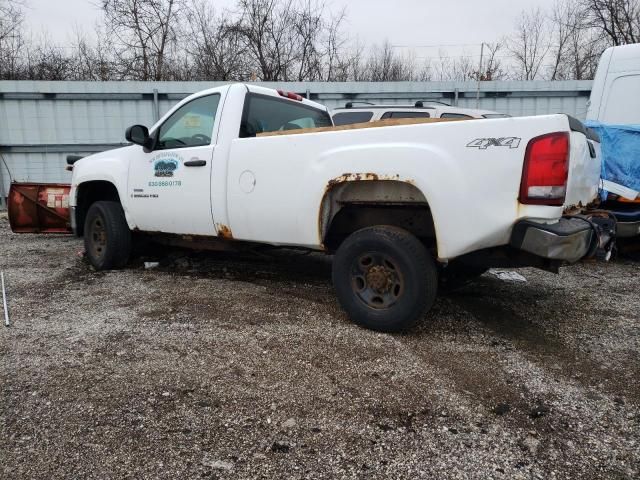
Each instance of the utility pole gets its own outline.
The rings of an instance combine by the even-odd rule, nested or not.
[[[479,109],[480,101],[480,84],[482,76],[483,66],[484,43],[485,42],[482,42],[481,47],[480,63],[478,73],[477,86],[476,105],[476,109]]]

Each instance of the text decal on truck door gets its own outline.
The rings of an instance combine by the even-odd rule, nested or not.
[[[515,137],[504,137],[500,138],[479,138],[472,141],[466,147],[474,148],[478,148],[482,150],[495,146],[498,147],[508,147],[512,149],[518,148],[521,142],[521,138]]]

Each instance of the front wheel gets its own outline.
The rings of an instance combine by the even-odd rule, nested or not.
[[[334,258],[332,276],[338,299],[341,305],[353,321],[367,328],[385,332],[396,332],[408,329],[421,319],[434,303],[438,285],[437,269],[432,257],[424,245],[412,234],[402,229],[391,226],[376,226],[362,229],[349,236],[339,247]]]
[[[106,270],[125,266],[131,254],[132,244],[131,232],[127,224],[122,207],[118,202],[108,201],[98,201],[91,205],[86,215],[84,230],[84,242],[88,261],[98,270]]]

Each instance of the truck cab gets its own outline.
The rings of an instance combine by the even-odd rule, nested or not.
[[[214,235],[229,236],[227,201],[228,158],[234,140],[273,131],[332,126],[331,118],[326,108],[294,94],[239,83],[202,91],[187,98],[174,107],[149,130],[140,125],[129,127],[125,137],[134,145],[113,151],[108,151],[77,162],[74,166],[74,185],[83,185],[71,195],[81,206],[71,216],[77,231],[82,233],[86,210],[85,196],[104,188],[112,190],[112,198],[117,198],[123,204],[128,226],[138,231],[209,236]],[[255,179],[249,171],[236,178],[243,190],[252,189]],[[106,182],[112,186],[90,182]],[[99,162],[105,165],[98,169]],[[190,207],[185,213],[185,205]]]

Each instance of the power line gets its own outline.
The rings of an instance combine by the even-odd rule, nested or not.
[[[434,56],[416,56],[412,58],[419,59],[452,59],[450,58],[459,59],[469,58],[474,59],[478,59],[482,56],[479,54],[475,55],[448,55],[438,56],[440,55]],[[497,59],[513,58],[513,55],[497,55],[490,58]],[[484,57],[487,57],[486,53]]]
[[[433,48],[454,47],[458,47],[473,46],[480,47],[483,43],[468,43],[466,44],[444,44],[422,45],[391,45],[392,48]]]

